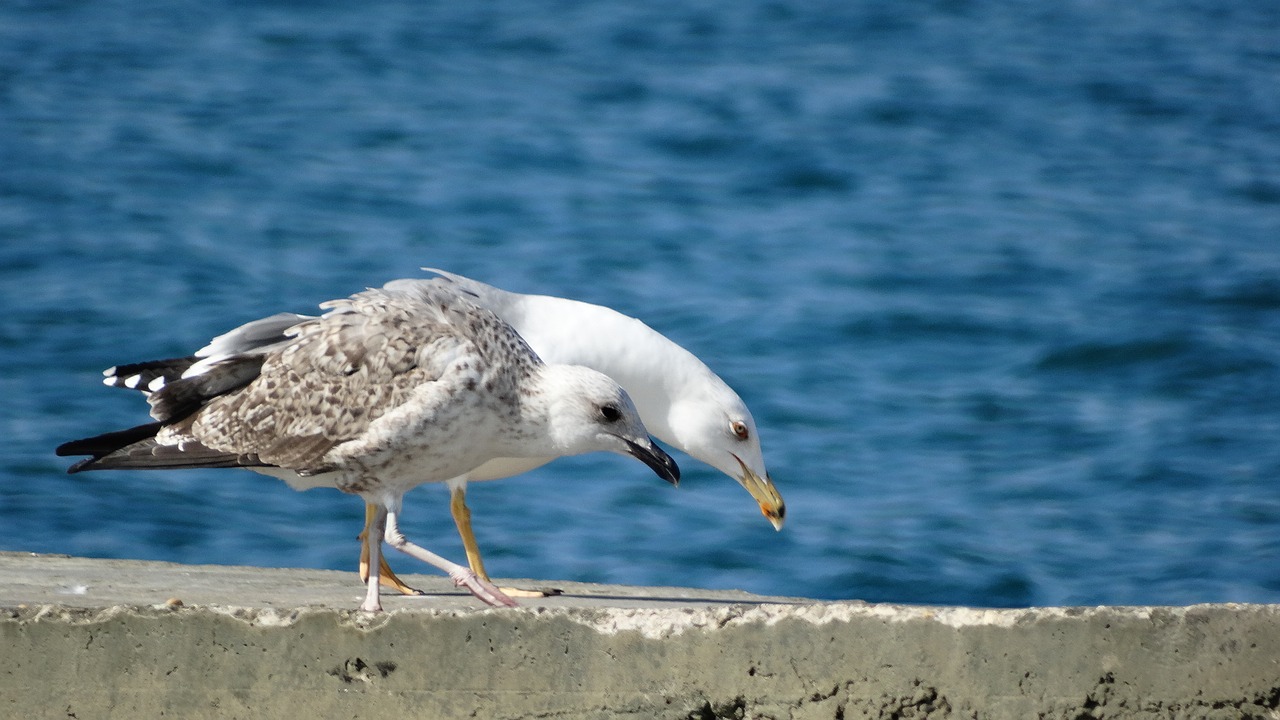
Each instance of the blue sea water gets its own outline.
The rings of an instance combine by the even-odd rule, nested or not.
[[[98,2],[0,4],[0,549],[207,563],[352,569],[362,511],[358,499],[329,491],[298,492],[250,471],[67,474],[52,449],[61,441],[145,421],[138,397],[101,386],[99,371],[118,362],[184,355],[231,326],[277,311],[313,312],[318,302],[438,265],[513,290],[577,297],[632,313],[696,353],[740,392],[758,420],[770,471],[789,504],[788,526],[776,534],[737,484],[682,454],[682,487],[673,490],[638,463],[611,455],[565,459],[518,479],[472,486],[470,497],[479,541],[495,576],[712,587],[827,598],[998,606],[1280,600],[1280,4],[1145,0],[1126,3],[840,2],[574,3]],[[424,545],[461,559],[443,488],[431,485],[409,495],[404,529]]]

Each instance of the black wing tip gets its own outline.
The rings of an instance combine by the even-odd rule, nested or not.
[[[133,470],[257,467],[271,467],[270,463],[265,462],[255,453],[238,453],[221,451],[206,447],[194,440],[178,445],[159,445],[154,439],[164,423],[154,422],[135,427],[62,443],[54,450],[57,456],[89,456],[78,461],[68,468],[68,474],[94,470]]]
[[[161,427],[160,423],[150,423],[130,428],[65,442],[55,448],[55,454],[60,457],[89,455],[67,469],[68,475],[88,470],[103,469],[97,465],[98,461],[134,443],[154,437]]]
[[[103,371],[104,383],[111,387],[149,392],[151,383],[158,378],[162,378],[162,383],[167,383],[181,378],[182,374],[200,359],[194,356],[187,356],[150,361],[115,365]]]
[[[229,357],[219,362],[209,371],[192,377],[168,380],[150,395],[151,415],[165,423],[173,423],[195,413],[213,399],[234,391],[253,381],[258,375],[265,360],[265,355]]]
[[[65,442],[55,449],[55,453],[60,456],[105,454],[119,449],[138,441],[153,437],[158,433],[162,426],[160,422],[153,422],[121,430],[108,432],[93,436]]]

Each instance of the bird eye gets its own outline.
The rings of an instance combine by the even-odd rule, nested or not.
[[[601,406],[600,411],[601,417],[607,422],[612,423],[618,421],[621,416],[621,411],[617,406],[611,404],[607,405]]]
[[[730,426],[733,433],[739,440],[747,440],[750,434],[746,425],[741,421],[733,421]]]

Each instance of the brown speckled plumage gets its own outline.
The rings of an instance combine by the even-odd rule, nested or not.
[[[469,429],[458,420],[462,413],[493,413],[520,436],[521,387],[540,362],[516,332],[489,311],[478,308],[444,283],[396,283],[323,304],[324,316],[303,321],[290,330],[291,339],[259,359],[260,367],[248,382],[227,390],[202,377],[168,383],[150,396],[154,416],[163,423],[154,438],[132,444],[86,462],[80,469],[161,466],[270,466],[294,471],[303,477],[338,471],[347,477],[334,479],[339,488],[357,493],[400,478],[387,465],[413,466],[418,476],[467,471],[479,458],[452,456],[457,467],[431,467],[432,447],[451,442]],[[170,405],[175,395],[188,394],[197,379],[223,392],[201,399],[198,409],[181,417],[168,417],[154,409]],[[244,362],[234,357],[204,373],[215,379],[223,366],[244,375]]]

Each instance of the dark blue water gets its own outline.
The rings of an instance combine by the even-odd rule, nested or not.
[[[185,354],[231,326],[279,310],[310,312],[318,302],[437,265],[508,288],[599,301],[640,317],[701,356],[743,395],[759,422],[770,470],[790,505],[787,529],[776,534],[733,481],[681,455],[686,480],[674,491],[638,464],[612,455],[563,460],[523,478],[473,486],[471,497],[480,542],[495,576],[724,587],[829,598],[992,605],[1280,601],[1280,4],[1265,2],[850,3],[750,2],[675,3],[200,3],[6,2],[0,12],[0,549],[190,562],[352,568],[360,501],[328,490],[296,494],[277,481],[244,471],[66,474],[58,442],[144,421],[138,397],[100,386],[100,370],[117,362]],[[427,546],[461,559],[443,487],[410,494],[405,529]]]

